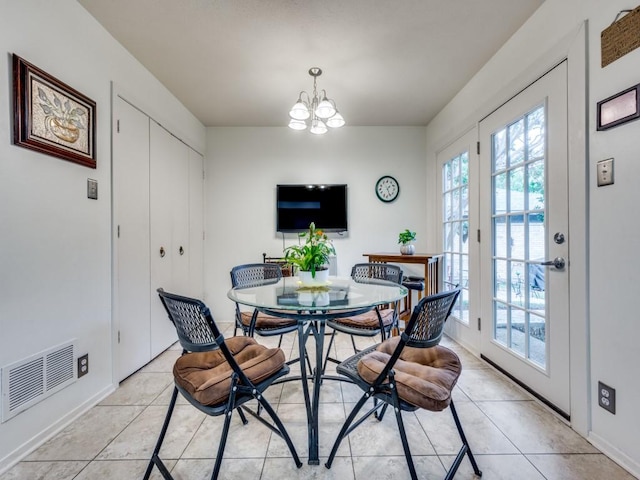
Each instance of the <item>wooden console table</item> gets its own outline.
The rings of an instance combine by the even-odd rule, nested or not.
[[[424,270],[425,288],[424,295],[429,295],[440,292],[442,288],[440,271],[442,254],[432,254],[416,253],[412,255],[405,255],[398,253],[366,253],[362,255],[368,257],[369,262],[382,263],[415,264],[424,264]],[[401,314],[401,319],[407,319],[411,314],[411,291],[409,291],[405,310]],[[419,292],[419,300],[422,296],[422,292]]]

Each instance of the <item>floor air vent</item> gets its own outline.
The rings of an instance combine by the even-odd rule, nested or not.
[[[70,384],[76,381],[76,371],[74,343],[70,341],[1,368],[2,388],[2,422],[5,422],[14,416]]]

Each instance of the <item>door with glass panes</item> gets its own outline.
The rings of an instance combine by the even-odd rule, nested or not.
[[[564,61],[479,123],[480,155],[481,311],[482,324],[480,349],[483,357],[507,373],[566,417],[570,416],[568,287],[569,277],[567,170],[567,67]]]
[[[453,308],[451,316],[446,325],[447,333],[476,352],[479,348],[479,331],[477,327],[478,307],[477,275],[478,271],[478,244],[476,239],[478,210],[477,156],[476,152],[477,130],[474,128],[437,153],[437,162],[441,172],[440,180],[442,223],[442,276],[445,289],[460,286],[461,293]]]

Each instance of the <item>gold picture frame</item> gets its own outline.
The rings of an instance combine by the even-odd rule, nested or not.
[[[96,169],[96,103],[79,92],[13,53],[14,126],[14,144]]]

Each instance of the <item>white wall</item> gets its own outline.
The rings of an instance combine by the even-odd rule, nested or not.
[[[640,200],[640,191],[634,183],[640,176],[637,142],[640,131],[640,122],[636,121],[605,132],[597,132],[595,128],[596,102],[639,82],[640,50],[636,50],[604,68],[600,67],[600,32],[610,25],[620,10],[633,8],[623,0],[547,0],[529,20],[483,68],[427,128],[428,179],[434,180],[436,152],[465,131],[567,54],[583,34],[582,21],[588,21],[586,76],[588,96],[586,114],[570,120],[570,126],[582,138],[569,138],[576,146],[587,139],[588,156],[570,155],[570,168],[579,178],[576,188],[585,192],[583,196],[570,196],[572,203],[586,205],[581,211],[573,211],[570,223],[585,226],[587,252],[583,255],[572,255],[572,282],[586,282],[582,291],[572,292],[580,301],[572,306],[572,321],[581,331],[572,333],[572,351],[583,350],[579,356],[572,355],[572,376],[585,378],[584,386],[572,384],[572,408],[577,417],[578,429],[596,445],[636,475],[640,475],[640,445],[637,441],[637,433],[640,429],[640,413],[636,407],[640,392],[640,384],[637,380],[636,366],[640,360],[640,350],[637,339],[640,335],[640,324],[636,320],[637,275],[640,270],[640,260],[636,254],[635,241],[640,235],[640,225],[634,221],[634,209]],[[615,185],[599,189],[595,183],[595,165],[598,160],[614,156],[616,162]],[[617,414],[613,415],[598,407],[596,393],[598,379],[617,389]],[[569,80],[569,97],[576,96],[576,85]],[[584,59],[574,57],[569,63],[584,63]],[[578,270],[586,275],[575,275]]]
[[[281,256],[283,249],[282,235],[275,232],[275,211],[276,185],[291,183],[348,183],[348,212],[349,232],[344,237],[331,233],[337,253],[338,275],[349,276],[352,264],[366,260],[362,253],[384,251],[399,252],[398,233],[408,227],[417,232],[416,251],[427,251],[429,231],[424,212],[427,199],[424,153],[425,138],[424,127],[344,127],[320,137],[286,128],[209,128],[207,134],[207,150],[205,190],[206,231],[205,254],[205,285],[206,299],[216,318],[229,321],[233,319],[233,304],[225,297],[230,285],[229,271],[234,265],[262,261],[263,251],[270,256]],[[394,203],[386,204],[377,199],[374,188],[376,180],[384,174],[394,176],[400,183],[400,195]],[[287,234],[285,244],[290,245],[298,240],[295,234]]]
[[[17,1],[1,0],[0,5],[0,47],[5,57],[0,66],[0,367],[72,338],[77,340],[77,354],[90,354],[90,373],[62,391],[0,425],[0,471],[22,454],[114,388],[112,376],[111,279],[111,203],[110,93],[113,80],[158,119],[203,152],[205,143],[205,128],[136,61],[74,0],[25,0]],[[11,53],[15,53],[86,95],[97,102],[97,169],[92,169],[12,145],[12,96]],[[99,186],[99,200],[86,199],[87,178],[97,179]]]

